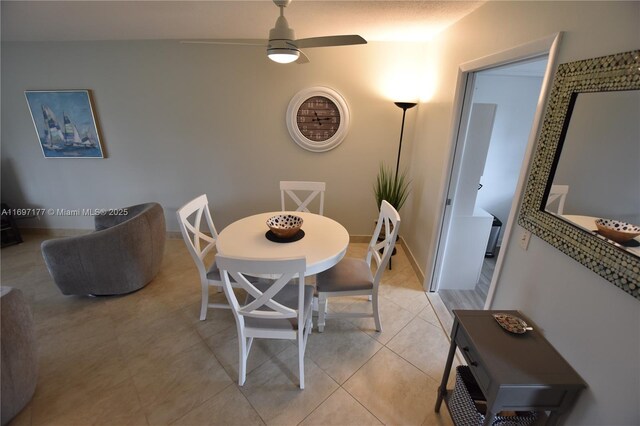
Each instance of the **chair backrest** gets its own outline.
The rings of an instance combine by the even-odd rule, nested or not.
[[[297,205],[296,211],[311,212],[308,208],[309,205],[319,194],[320,198],[319,210],[318,214],[323,215],[324,195],[326,186],[325,182],[286,181],[280,181],[281,201],[281,207],[282,211],[286,211],[285,192]],[[310,192],[303,202],[294,191],[303,192]]]
[[[383,199],[380,208],[380,212],[376,227],[369,245],[366,260],[367,264],[371,265],[372,257],[376,263],[376,271],[374,277],[374,286],[377,286],[387,265],[392,254],[397,237],[401,221],[400,216],[393,206]]]
[[[230,257],[217,254],[216,261],[221,273],[224,289],[227,297],[240,326],[244,326],[244,317],[251,317],[266,321],[298,318],[298,324],[304,324],[304,290],[306,262],[305,257],[274,260],[266,260]],[[293,309],[283,305],[273,299],[294,277],[298,282],[298,309]],[[273,278],[273,282],[262,292],[259,288],[246,277],[268,275]],[[235,281],[234,286],[244,289],[250,296],[244,304],[240,304],[231,284],[231,278]]]
[[[557,199],[557,208],[555,213],[559,215],[563,214],[563,211],[566,198],[569,189],[569,185],[555,185],[555,184],[551,186],[549,195],[547,199],[546,208],[549,208]]]
[[[212,220],[208,206],[208,200],[205,193],[189,202],[177,210],[177,215],[180,228],[182,235],[187,247],[195,262],[202,278],[206,277],[207,269],[204,263],[204,258],[215,246],[218,234]],[[204,215],[205,221],[201,221]]]

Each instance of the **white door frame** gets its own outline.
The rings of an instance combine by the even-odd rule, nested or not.
[[[541,56],[548,55],[548,60],[530,134],[528,140],[510,212],[503,235],[502,246],[497,258],[494,272],[485,304],[485,310],[491,305],[503,263],[504,254],[507,250],[515,216],[522,194],[533,150],[540,126],[544,108],[552,83],[552,78],[556,69],[559,46],[562,36],[562,31],[550,36],[503,51],[464,63],[459,66],[456,90],[453,107],[452,127],[449,157],[440,188],[439,207],[441,213],[436,227],[435,248],[430,267],[429,286],[429,291],[436,291],[436,277],[438,277],[436,261],[440,247],[446,240],[447,235],[443,227],[449,224],[444,220],[447,215],[447,201],[452,180],[457,178],[452,176],[455,157],[460,155],[461,150],[457,150],[458,139],[464,128],[463,114],[468,114],[469,108],[463,109],[465,100],[476,72],[516,62]]]

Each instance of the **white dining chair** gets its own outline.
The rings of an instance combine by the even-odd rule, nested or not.
[[[379,312],[378,294],[380,281],[392,254],[397,237],[401,220],[399,214],[388,202],[383,200],[381,204],[379,217],[365,259],[346,257],[333,267],[316,275],[316,286],[318,298],[318,332],[324,332],[325,318],[362,317],[374,317],[377,332],[382,330]],[[372,312],[344,313],[346,312],[332,313],[327,312],[327,299],[330,297],[368,295],[372,303]],[[375,260],[375,274],[371,273],[371,259]]]
[[[207,267],[205,263],[205,258],[215,247],[218,235],[209,210],[207,195],[203,194],[189,202],[177,210],[178,223],[185,243],[198,269],[201,285],[201,301],[200,320],[206,320],[207,308],[230,308],[229,304],[219,303],[209,303],[209,287],[217,288],[219,292],[222,292],[223,283],[215,260]]]
[[[305,257],[276,260],[264,260],[228,257],[217,255],[216,260],[220,268],[225,292],[232,308],[236,321],[239,346],[239,366],[238,383],[241,387],[245,383],[247,361],[254,338],[281,339],[297,340],[298,351],[299,385],[300,389],[304,389],[304,356],[307,340],[312,327],[311,305],[314,291],[313,285],[305,285],[305,276],[306,262]],[[233,290],[232,279],[247,292],[247,299],[241,304]],[[251,283],[247,276],[265,276],[272,276],[273,280]],[[289,283],[293,280],[294,284]]]
[[[564,206],[569,189],[569,185],[557,185],[555,184],[551,186],[546,205],[545,207],[549,210],[554,210],[551,207],[555,201],[557,208],[555,209],[555,213],[562,216],[563,212]]]
[[[319,195],[319,207],[318,214],[323,215],[324,198],[324,194],[326,186],[325,182],[288,181],[280,181],[281,201],[281,207],[282,211],[286,211],[286,195],[294,201],[296,205],[295,211],[311,212],[308,207],[313,200]],[[306,197],[303,202],[299,196],[301,193],[305,193]]]

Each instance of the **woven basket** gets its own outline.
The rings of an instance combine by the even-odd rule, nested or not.
[[[456,368],[456,381],[454,389],[450,396],[448,404],[451,415],[456,426],[480,426],[484,424],[485,415],[478,411],[476,404],[472,398],[469,389],[479,389],[468,366],[463,365]],[[493,426],[528,426],[533,424],[538,416],[535,412],[519,412],[514,416],[495,416],[491,424]],[[475,399],[479,402],[483,403],[486,401]]]

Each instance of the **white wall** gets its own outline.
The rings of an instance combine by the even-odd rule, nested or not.
[[[484,170],[480,181],[483,186],[478,192],[476,204],[499,219],[503,223],[498,240],[498,245],[500,245],[511,206],[536,108],[542,82],[540,77],[519,77],[500,75],[486,75],[481,72],[476,75],[473,98],[473,102],[497,104],[496,116]]]
[[[395,84],[392,64],[421,50],[420,45],[373,43],[363,46],[316,49],[308,53],[312,63],[280,65],[270,62],[261,48],[226,46],[183,45],[175,41],[130,42],[2,43],[2,130],[2,199],[13,207],[63,208],[67,209],[119,207],[154,200],[165,206],[169,230],[178,230],[174,211],[189,199],[207,192],[218,229],[247,214],[280,209],[279,180],[318,180],[327,182],[325,213],[343,223],[352,235],[370,235],[377,212],[372,188],[381,160],[395,167],[401,112],[380,88]],[[107,159],[43,159],[23,93],[26,89],[91,89]],[[342,145],[326,153],[314,153],[303,150],[290,139],[284,119],[289,101],[300,89],[323,84],[342,93],[351,110],[352,126]],[[21,226],[61,228],[92,228],[91,217],[45,217],[38,221],[21,221]],[[415,109],[407,111],[406,134],[412,135]],[[409,150],[412,142],[407,140],[402,148]]]
[[[522,228],[515,226],[505,258],[506,266],[499,280],[492,309],[518,309],[528,316],[586,381],[590,387],[582,395],[565,423],[574,425],[640,425],[640,370],[637,363],[640,358],[640,303],[551,246],[533,236],[527,252],[521,250],[516,242]],[[566,32],[559,51],[560,63],[640,48],[640,2],[489,2],[434,39],[430,55],[434,74],[438,76],[437,89],[431,102],[421,106],[413,150],[413,179],[422,183],[406,210],[412,212],[404,222],[404,234],[410,247],[421,265],[429,265],[433,253],[443,176],[449,157],[452,124],[453,100],[456,87],[457,71],[460,64],[562,31]]]

